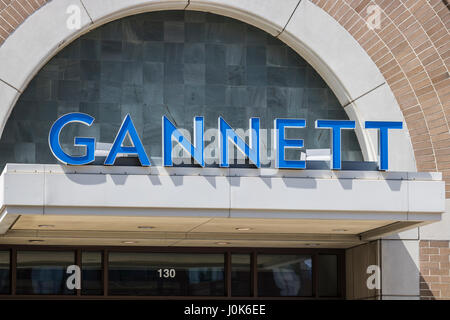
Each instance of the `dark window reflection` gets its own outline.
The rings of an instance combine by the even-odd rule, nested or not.
[[[338,269],[337,264],[338,264],[336,255],[319,255],[319,266],[318,270],[319,274],[319,296],[328,297],[334,297],[338,296]]]
[[[10,292],[10,255],[9,251],[0,251],[0,294],[9,294]]]
[[[98,251],[99,252],[82,251],[82,285],[81,289],[83,295],[103,295],[103,274],[102,257],[102,252]]]
[[[232,254],[231,259],[231,288],[232,296],[251,296],[251,259],[250,254]]]
[[[71,275],[66,273],[68,265],[74,265],[75,259],[74,252],[42,251],[17,251],[17,294],[50,294],[54,295],[67,294],[74,294],[76,290],[68,290],[66,283],[67,277]]]
[[[258,255],[257,259],[258,265],[258,292],[259,296],[312,296],[312,263],[311,256],[307,255]]]
[[[150,295],[169,296],[173,295],[180,296],[223,296],[225,292],[224,279],[224,254],[200,254],[144,253],[110,252],[109,257],[109,294],[114,295]]]

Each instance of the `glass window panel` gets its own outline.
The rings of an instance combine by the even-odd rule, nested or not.
[[[0,294],[9,294],[10,292],[10,252],[8,251],[0,251]]]
[[[120,252],[111,252],[109,255],[109,294],[114,295],[147,295],[170,296],[223,296],[225,292],[224,277],[224,254],[189,254],[167,253],[142,253]]]
[[[53,295],[70,294],[74,294],[76,290],[71,290],[67,288],[66,282],[67,277],[71,275],[66,273],[67,267],[74,264],[75,260],[75,254],[71,251],[17,251],[17,294],[49,294]]]
[[[338,296],[338,278],[337,255],[320,255],[318,260],[319,266],[318,270],[319,274],[319,296],[328,297],[334,297]]]
[[[310,255],[269,255],[263,254],[257,256],[258,278],[258,295],[261,296],[312,296],[312,260]]]
[[[81,291],[83,295],[103,295],[103,276],[102,255],[101,251],[94,252],[88,251],[82,251],[82,282]]]
[[[250,254],[231,254],[231,288],[232,296],[251,296],[251,258]]]

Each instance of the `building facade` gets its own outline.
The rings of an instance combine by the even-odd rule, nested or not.
[[[137,296],[152,298],[173,297],[333,299],[450,299],[450,155],[448,54],[449,50],[449,13],[447,1],[293,0],[280,1],[148,0],[0,0],[0,167],[0,296],[5,299],[37,297],[102,298]],[[389,130],[389,139],[384,142],[382,133],[369,128],[368,122],[401,122],[401,128]],[[354,125],[335,140],[336,131],[320,125],[320,118]],[[54,137],[62,152],[55,151],[51,133],[65,115],[78,115],[77,123],[64,123]],[[70,270],[77,274],[76,266],[81,268],[81,285],[69,286]],[[69,161],[82,161],[89,153],[94,157],[81,166]],[[276,129],[287,119],[285,131]],[[91,152],[86,139],[94,139]],[[198,154],[199,143],[206,145]]]

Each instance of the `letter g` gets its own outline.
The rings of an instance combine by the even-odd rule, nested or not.
[[[82,113],[69,113],[59,118],[53,125],[49,134],[49,146],[54,156],[62,163],[72,165],[84,165],[93,162],[95,157],[95,138],[77,137],[74,138],[74,146],[83,146],[87,149],[85,155],[76,157],[66,154],[62,149],[60,143],[60,134],[62,130],[67,124],[75,122],[84,124],[88,126],[91,126],[95,119],[89,115]]]

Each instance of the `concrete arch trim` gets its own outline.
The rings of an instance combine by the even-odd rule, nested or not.
[[[277,37],[290,46],[314,67],[334,92],[350,118],[357,121],[356,132],[365,160],[374,162],[377,158],[377,134],[363,129],[364,120],[393,120],[406,122],[392,92],[378,68],[357,41],[335,20],[324,11],[308,0],[287,0],[282,7],[277,0],[266,0],[263,5],[259,0],[230,0],[225,3],[218,0],[132,0],[128,1],[114,0],[61,0],[50,2],[42,7],[29,17],[0,47],[0,132],[2,132],[9,116],[18,98],[31,80],[47,61],[74,39],[103,24],[126,16],[149,11],[186,9],[190,10],[205,11],[234,18],[255,26]],[[414,152],[407,128],[391,134],[390,148],[396,152],[391,152],[390,165],[391,170],[406,171],[416,171]],[[74,30],[67,28],[67,7],[74,5],[80,8],[80,29]]]

